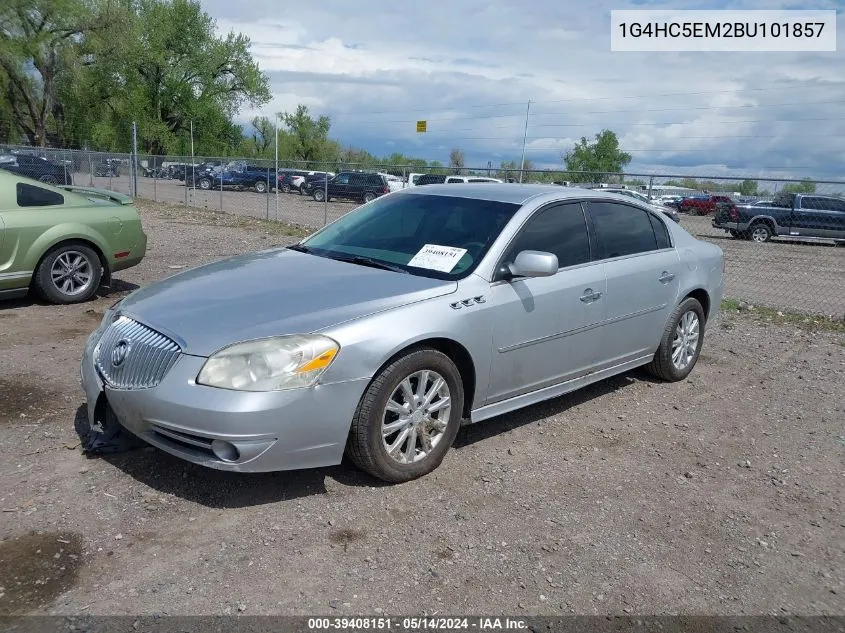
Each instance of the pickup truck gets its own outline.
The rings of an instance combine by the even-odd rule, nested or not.
[[[758,203],[747,205],[720,204],[712,221],[713,227],[722,229],[737,239],[749,239],[756,242],[767,242],[773,237],[785,237],[834,240],[838,245],[845,244],[845,199],[837,197],[783,192],[776,195],[772,201],[765,205]]]
[[[715,212],[717,203],[732,203],[731,198],[727,196],[711,195],[698,196],[686,197],[679,202],[678,210],[683,213],[688,213],[692,215],[707,215]]]
[[[241,163],[229,163],[222,171],[206,173],[197,177],[197,186],[202,190],[219,189],[253,189],[258,193],[265,193],[276,186],[276,175],[272,168],[259,167]]]

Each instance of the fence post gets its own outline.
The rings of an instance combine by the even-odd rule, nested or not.
[[[137,124],[133,120],[132,129],[132,147],[131,170],[131,180],[130,187],[133,191],[131,195],[138,198],[137,169],[138,164],[137,141]]]
[[[648,192],[648,196],[650,200],[652,197],[652,193],[654,177],[652,175],[649,180]]]
[[[327,220],[328,198],[328,169],[327,167],[325,172],[324,187],[324,222],[323,226],[327,226]]]
[[[154,182],[154,202],[157,202],[157,184],[158,168],[154,167],[152,171],[153,178]]]
[[[111,161],[110,161],[106,163],[108,169],[109,177],[109,190],[113,190],[112,182],[113,178],[113,172],[112,165]]]
[[[187,208],[188,205],[188,193],[189,185],[187,175],[187,168],[185,171],[184,186],[185,184],[185,194],[184,203]],[[178,176],[178,172],[176,175]]]
[[[268,166],[267,171],[267,180],[266,203],[266,219],[269,220],[270,196],[270,169]]]
[[[89,170],[89,186],[94,187],[94,172],[92,156],[89,150],[88,154]]]
[[[220,186],[219,207],[220,213],[223,213],[223,180],[222,173],[221,171]]]

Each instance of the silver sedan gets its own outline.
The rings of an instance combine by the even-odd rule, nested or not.
[[[360,468],[386,481],[402,482],[427,474],[441,463],[462,424],[474,423],[552,398],[640,366],[666,381],[684,380],[697,362],[706,327],[718,313],[723,287],[724,254],[718,247],[695,239],[678,224],[630,198],[598,191],[535,185],[469,183],[408,188],[367,203],[295,245],[239,256],[178,274],[136,291],[109,310],[85,347],[80,371],[92,426],[112,420],[147,443],[191,462],[230,471],[272,471],[337,465],[346,453]]]

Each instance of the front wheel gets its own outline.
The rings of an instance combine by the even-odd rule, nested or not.
[[[381,371],[371,383],[361,400],[354,416],[347,442],[346,453],[355,465],[379,479],[394,483],[409,481],[427,475],[439,466],[453,442],[461,423],[464,398],[463,384],[458,369],[449,357],[435,349],[421,348],[401,356]]]
[[[34,288],[43,299],[55,304],[67,304],[83,302],[91,298],[98,289],[102,276],[102,265],[96,253],[88,246],[73,243],[56,247],[43,258],[35,274]]]
[[[212,183],[210,179],[206,178],[203,178],[199,180],[198,185],[199,183],[199,188],[203,190],[210,190],[211,188]]]
[[[687,377],[697,362],[703,342],[705,317],[703,309],[698,300],[690,297],[683,301],[673,312],[668,322],[657,351],[646,369],[657,377],[670,382],[680,381]]]
[[[58,179],[52,175],[48,174],[40,177],[39,181],[46,184],[54,185],[58,185],[59,183]]]

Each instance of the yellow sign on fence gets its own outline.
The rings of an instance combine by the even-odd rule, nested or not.
[[[425,133],[427,130],[427,121],[423,120],[417,121],[415,130],[419,133]]]

